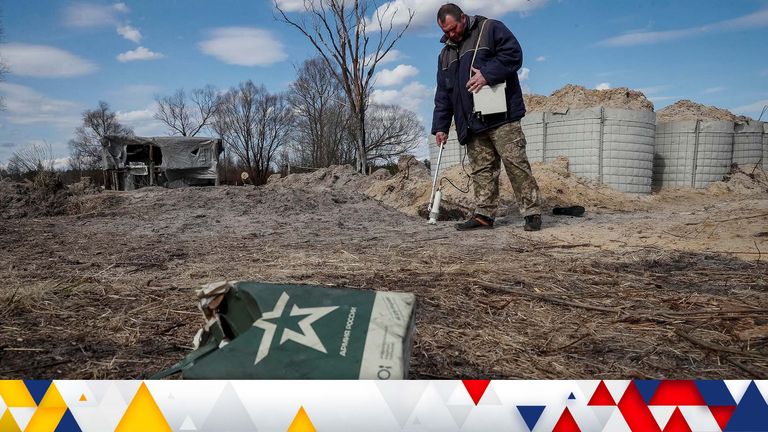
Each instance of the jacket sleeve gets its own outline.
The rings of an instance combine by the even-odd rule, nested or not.
[[[444,73],[440,59],[438,59],[437,74],[437,83],[434,101],[434,107],[431,134],[434,135],[438,132],[443,132],[448,133],[453,116],[453,109],[450,91],[446,87]]]
[[[521,68],[523,61],[522,50],[519,43],[513,34],[502,22],[494,20],[488,20],[488,24],[491,24],[488,30],[489,34],[490,42],[494,48],[495,56],[489,59],[484,66],[480,68],[482,74],[485,78],[489,85],[495,85],[510,79]]]

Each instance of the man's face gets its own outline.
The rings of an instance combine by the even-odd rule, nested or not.
[[[447,15],[444,21],[438,23],[445,35],[452,41],[457,43],[461,41],[463,36],[466,24],[466,16],[462,15],[458,20],[451,15]]]

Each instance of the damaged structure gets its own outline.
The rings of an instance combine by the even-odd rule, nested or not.
[[[146,137],[115,135],[109,135],[102,138],[103,166],[107,188],[114,190],[132,190],[147,186],[161,186],[172,188],[195,186],[218,185],[218,159],[223,150],[221,139],[211,138],[178,136],[164,137]]]

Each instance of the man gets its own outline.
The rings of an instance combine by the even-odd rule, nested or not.
[[[439,57],[432,131],[438,146],[444,146],[453,117],[460,145],[466,145],[471,167],[476,208],[473,217],[455,227],[460,230],[493,228],[493,216],[498,204],[500,163],[503,163],[510,180],[522,214],[525,218],[525,231],[538,231],[541,227],[541,216],[539,190],[526,155],[526,142],[519,120],[526,114],[517,72],[522,65],[522,51],[516,38],[503,23],[480,16],[467,16],[457,5],[449,3],[441,6],[436,19],[444,34],[441,40],[445,45]],[[506,82],[506,112],[482,115],[474,112],[473,93],[477,93],[484,85],[495,85]]]

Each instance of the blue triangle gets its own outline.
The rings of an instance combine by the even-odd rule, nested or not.
[[[68,408],[60,421],[56,429],[55,428],[55,432],[82,432],[74,417]]]
[[[720,380],[697,380],[695,383],[706,404],[709,406],[735,406],[736,403],[724,381]]]
[[[646,404],[649,404],[651,399],[655,393],[661,381],[655,380],[633,380],[638,390]]]
[[[568,398],[568,400],[574,400],[576,399],[574,394],[571,392]]]
[[[768,405],[753,380],[737,406],[731,418],[725,427],[724,432],[760,431],[768,431]]]
[[[529,430],[533,430],[535,426],[540,418],[546,406],[516,406],[519,412],[529,429]]]
[[[24,382],[27,388],[34,400],[37,405],[39,405],[52,382],[51,380],[25,380]]]

